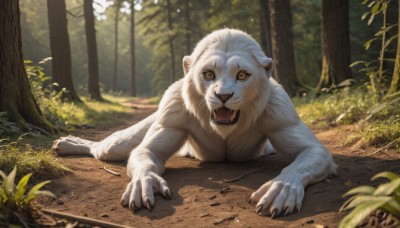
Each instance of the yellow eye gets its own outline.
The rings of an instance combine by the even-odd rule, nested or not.
[[[211,70],[203,72],[203,76],[205,80],[214,80],[215,78],[215,73],[212,71]]]
[[[237,80],[243,81],[247,79],[250,75],[250,74],[243,70],[241,71],[239,71],[236,77]]]

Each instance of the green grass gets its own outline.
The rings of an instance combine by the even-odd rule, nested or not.
[[[30,144],[26,144],[22,145],[16,141],[12,143],[0,145],[0,167],[3,172],[8,173],[12,171],[15,165],[18,165],[18,170],[17,179],[19,179],[23,176],[29,173],[33,174],[32,178],[35,182],[39,181],[53,178],[58,177],[71,172],[59,159],[55,157],[53,153],[49,150],[39,149],[34,149]]]
[[[59,158],[55,157],[53,152],[50,151],[51,143],[59,136],[48,137],[35,132],[26,133],[21,136],[23,131],[18,129],[16,125],[6,120],[4,115],[0,115],[0,122],[4,128],[0,127],[0,167],[6,173],[11,172],[15,165],[18,165],[18,178],[29,173],[33,173],[33,181],[35,182],[60,176],[70,172],[68,168],[64,166]],[[63,103],[56,99],[46,99],[42,98],[40,104],[47,118],[54,124],[63,129],[64,133],[81,125],[99,126],[111,124],[118,119],[132,114],[132,108],[122,104],[129,102],[133,98],[127,97],[119,97],[108,95],[103,95],[107,102],[101,102],[89,101],[83,97],[84,103],[76,104],[67,102]]]
[[[395,148],[400,152],[400,100],[379,101],[376,96],[369,91],[361,88],[349,88],[332,94],[323,95],[314,99],[309,97],[295,98],[293,101],[300,116],[307,125],[318,127],[326,127],[358,123],[359,130],[347,138],[346,143],[352,143],[359,142],[361,146],[381,146],[393,142],[390,147]]]
[[[80,104],[68,103],[63,103],[60,109],[56,111],[62,117],[65,122],[65,125],[68,127],[85,124],[90,125],[103,125],[108,124],[114,122],[116,118],[124,117],[131,114],[132,109],[129,107],[122,104],[128,102],[132,98],[124,97],[117,97],[109,95],[103,95],[103,98],[107,100],[104,102],[90,101],[84,98],[81,99],[85,102]]]

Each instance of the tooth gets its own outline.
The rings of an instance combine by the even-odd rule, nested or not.
[[[236,115],[236,111],[233,111],[231,115],[230,116],[230,122],[232,122]]]

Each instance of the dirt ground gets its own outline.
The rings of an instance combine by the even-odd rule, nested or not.
[[[153,211],[142,210],[134,214],[127,208],[120,207],[120,199],[129,180],[126,174],[125,163],[114,163],[98,161],[90,157],[72,156],[61,158],[75,173],[53,180],[47,189],[57,194],[58,200],[45,200],[41,202],[46,208],[134,227],[211,227],[216,226],[229,227],[336,227],[345,214],[337,212],[345,200],[341,196],[352,187],[370,183],[370,178],[377,173],[383,171],[399,172],[400,162],[400,155],[394,151],[379,152],[369,157],[365,156],[378,148],[370,148],[358,149],[343,145],[343,139],[355,128],[355,126],[327,129],[313,129],[317,136],[326,147],[331,151],[338,166],[338,177],[321,182],[308,187],[300,213],[273,219],[256,215],[254,205],[247,203],[251,193],[264,183],[277,175],[289,162],[275,154],[252,162],[240,163],[203,163],[193,159],[173,157],[168,160],[164,177],[172,192],[172,200],[166,200],[160,196],[156,196],[156,204]],[[119,119],[111,126],[102,127],[93,129],[83,129],[71,134],[92,140],[99,140],[113,132],[131,125],[141,120],[155,110],[156,106],[146,105],[144,100],[136,100],[132,105],[134,110],[130,119]],[[247,175],[233,183],[224,183],[225,180],[234,178],[263,166],[265,168]],[[105,171],[103,167],[118,172],[122,176],[117,176]]]

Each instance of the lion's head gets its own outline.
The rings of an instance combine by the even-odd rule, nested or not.
[[[242,31],[231,29],[222,29],[211,33],[199,42],[190,56],[185,56],[183,60],[183,66],[185,74],[183,89],[183,96],[186,107],[191,112],[201,121],[203,125],[209,125],[224,138],[228,136],[235,128],[245,129],[254,124],[265,108],[268,101],[269,93],[269,72],[272,67],[272,60],[265,55],[260,47],[252,37]]]

